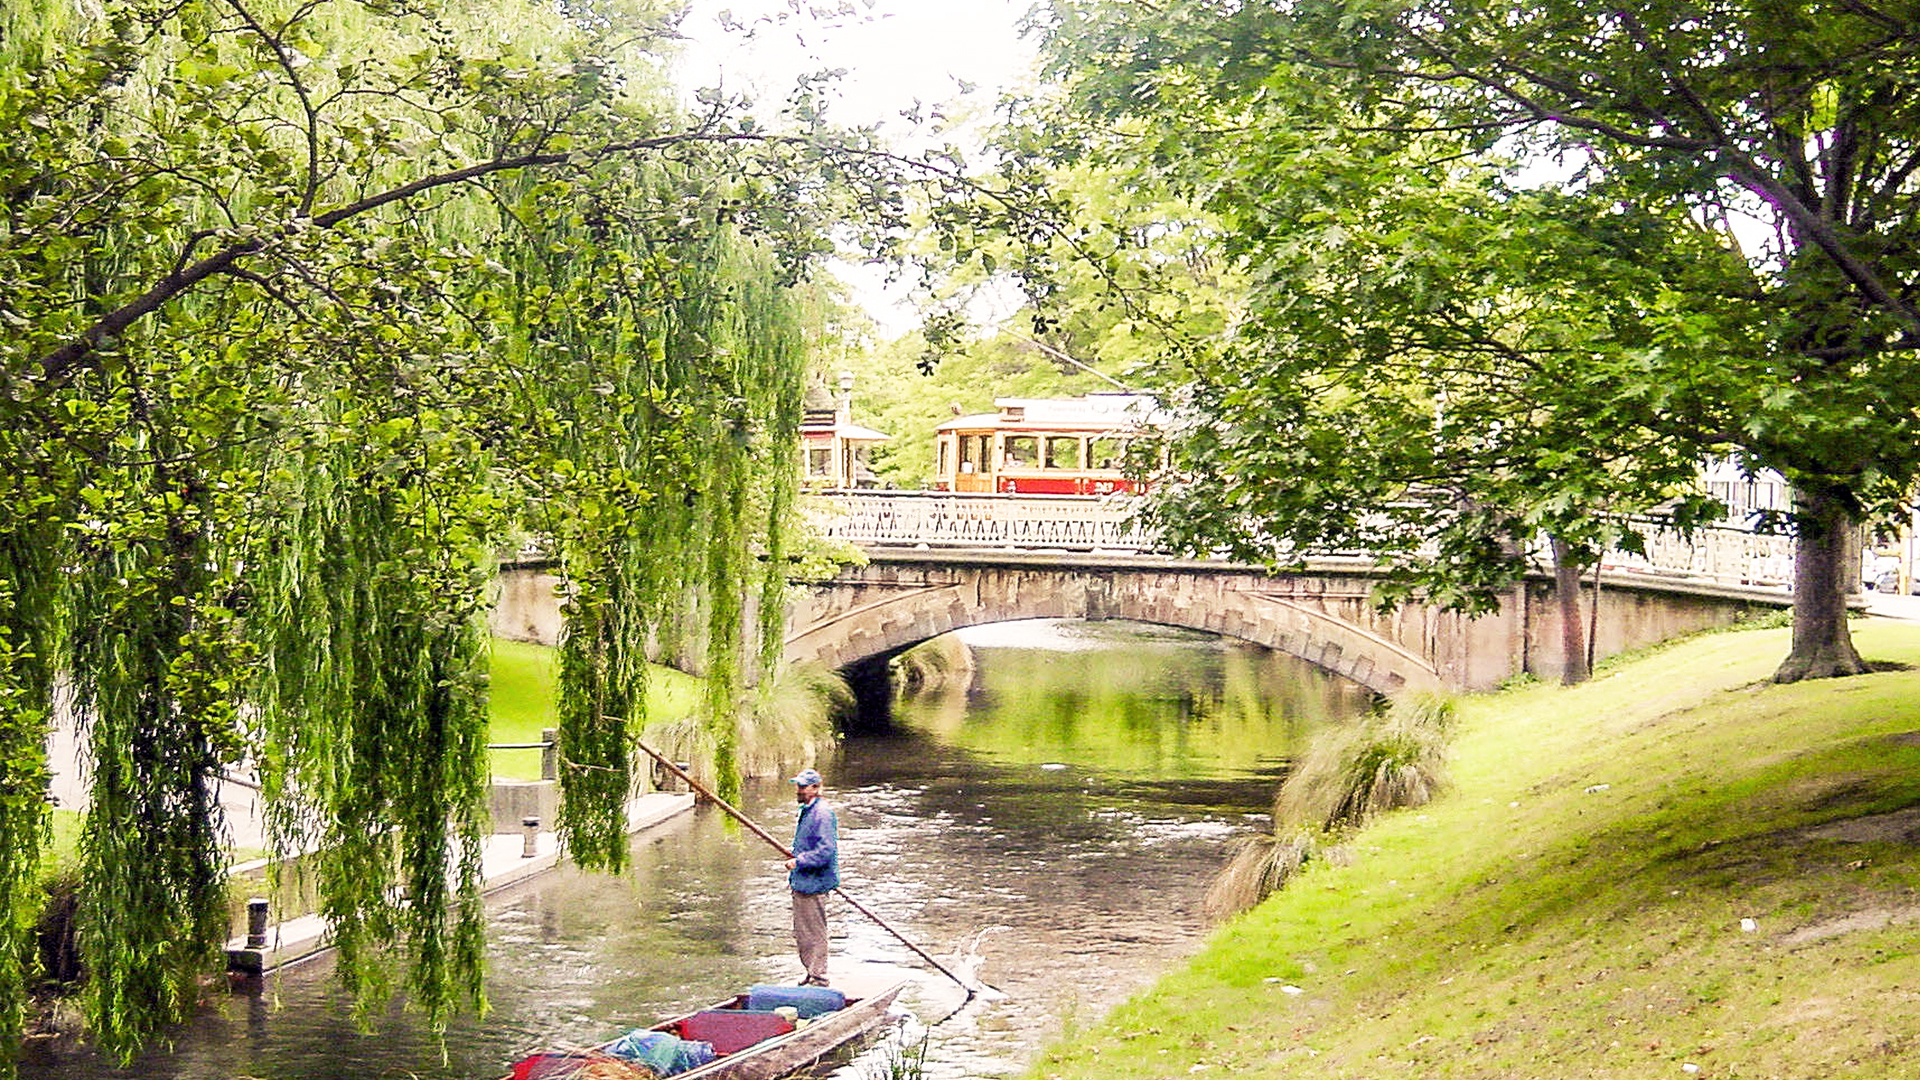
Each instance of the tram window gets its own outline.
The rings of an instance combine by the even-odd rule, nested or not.
[[[983,434],[976,435],[963,435],[959,436],[960,450],[960,472],[968,474],[985,472],[990,437]]]
[[[827,448],[816,448],[808,450],[808,475],[812,477],[825,477],[829,475],[831,470],[831,450]]]
[[[1003,465],[1009,467],[1030,467],[1039,464],[1039,440],[1037,436],[1010,436],[1005,438],[1003,445]]]
[[[1051,436],[1046,439],[1046,464],[1048,468],[1076,469],[1080,468],[1081,439],[1074,436]]]
[[[1121,439],[1114,437],[1102,437],[1091,440],[1090,467],[1115,470],[1123,467],[1125,456],[1125,445]]]
[[[942,439],[937,442],[937,451],[935,475],[944,476],[949,473],[949,440]]]

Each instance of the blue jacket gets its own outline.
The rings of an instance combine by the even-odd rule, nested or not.
[[[837,857],[837,819],[834,811],[823,798],[817,798],[800,809],[792,847],[797,865],[789,874],[789,884],[793,891],[805,894],[824,893],[837,887],[840,882]]]

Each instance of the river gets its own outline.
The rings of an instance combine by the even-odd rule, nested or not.
[[[1195,950],[1205,930],[1199,899],[1234,839],[1266,823],[1266,809],[1290,759],[1313,730],[1366,708],[1366,692],[1288,658],[1191,632],[1125,623],[1009,623],[965,632],[977,663],[969,685],[939,688],[899,704],[892,733],[847,739],[836,760],[819,762],[840,817],[845,889],[954,970],[968,953],[996,990],[930,1030],[926,1075],[953,1079],[1017,1073],[1048,1038],[1097,1017]],[[457,1021],[440,1043],[400,1005],[377,1018],[369,1035],[356,1031],[324,957],[275,975],[264,998],[232,997],[123,1071],[71,1047],[30,1048],[21,1075],[39,1080],[134,1076],[159,1080],[352,1080],[498,1077],[513,1058],[538,1045],[593,1043],[687,1006],[724,997],[748,983],[795,978],[782,870],[771,851],[705,806],[635,837],[632,870],[619,878],[559,870],[490,896],[489,1016]],[[902,999],[925,1021],[946,1016],[960,1001],[955,987],[842,902],[830,902],[836,964],[896,965],[915,980]],[[778,834],[790,830],[792,787],[776,779],[749,783],[742,805]]]

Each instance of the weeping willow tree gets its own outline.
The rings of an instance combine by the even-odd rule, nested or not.
[[[796,298],[770,247],[726,226],[743,199],[718,162],[693,159],[668,165],[611,163],[566,207],[550,206],[550,191],[523,191],[518,220],[530,225],[509,250],[524,284],[518,294],[546,301],[520,320],[522,355],[545,347],[558,363],[547,409],[526,434],[538,444],[542,533],[552,538],[567,583],[559,707],[563,834],[571,855],[585,865],[618,868],[625,856],[624,801],[632,787],[636,739],[648,723],[644,702],[646,659],[667,657],[704,671],[708,690],[698,738],[727,797],[737,794],[736,720],[743,681],[753,674],[746,596],[759,591],[761,611],[782,611],[785,541],[797,480],[797,404],[806,363]],[[624,286],[610,292],[601,284],[611,276]]]
[[[221,783],[232,768],[258,770],[276,853],[305,852],[362,1013],[401,986],[436,1025],[456,1006],[482,1007],[479,853],[485,822],[485,622],[493,551],[520,525],[549,535],[571,584],[562,675],[563,829],[581,863],[617,867],[648,655],[687,656],[710,677],[700,736],[724,789],[734,790],[737,708],[777,650],[803,360],[795,287],[852,199],[886,219],[898,205],[878,156],[822,127],[774,138],[721,102],[692,118],[663,103],[651,54],[662,13],[646,0],[588,5],[193,0],[122,3],[0,13],[0,124],[21,135],[0,148],[0,362],[6,382],[0,438],[0,781],[0,1023],[21,1027],[30,883],[47,829],[45,735],[63,692],[89,743],[94,785],[82,841],[88,1021],[102,1047],[125,1056],[194,1006],[226,930]]]
[[[23,1021],[24,993],[33,947],[29,914],[22,901],[32,899],[39,854],[46,839],[49,805],[46,793],[50,779],[46,751],[62,601],[57,559],[58,526],[41,510],[33,474],[10,469],[0,476],[0,602],[0,744],[6,748],[0,763],[0,913],[0,1032],[19,1031]],[[30,462],[39,457],[21,425],[0,424],[0,441],[10,462]]]

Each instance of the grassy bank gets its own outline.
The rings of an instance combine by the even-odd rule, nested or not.
[[[754,694],[750,711],[740,719],[738,763],[746,775],[772,775],[798,764],[811,764],[834,743],[833,710],[850,705],[844,685],[829,672],[801,667],[784,669],[766,695]],[[490,744],[537,743],[544,729],[556,726],[555,688],[558,654],[554,648],[497,639],[492,643]],[[703,708],[704,686],[699,678],[669,667],[649,665],[647,707],[651,730],[696,716]],[[492,775],[507,779],[538,779],[540,763],[539,750],[492,750]]]
[[[1920,738],[1920,669],[1779,687],[1761,683],[1788,648],[1784,629],[1704,636],[1612,668],[1583,688],[1529,686],[1464,701],[1452,756],[1453,789],[1433,806],[1393,813],[1353,839],[1350,864],[1312,863],[1275,898],[1220,930],[1191,965],[1043,1055],[1032,1074],[1061,1080],[1216,1075],[1316,1078],[1404,1077],[1890,1077],[1920,1072]],[[1920,627],[1877,620],[1859,624],[1856,640],[1869,659],[1920,666]]]
[[[491,718],[490,743],[532,743],[540,740],[542,730],[556,726],[555,693],[558,651],[547,646],[497,639],[492,642],[490,697]],[[695,677],[670,668],[655,666],[650,668],[647,700],[650,716],[676,717],[693,713],[700,699],[700,683]],[[539,779],[540,753],[536,750],[503,750],[491,752],[493,775],[510,779]]]

